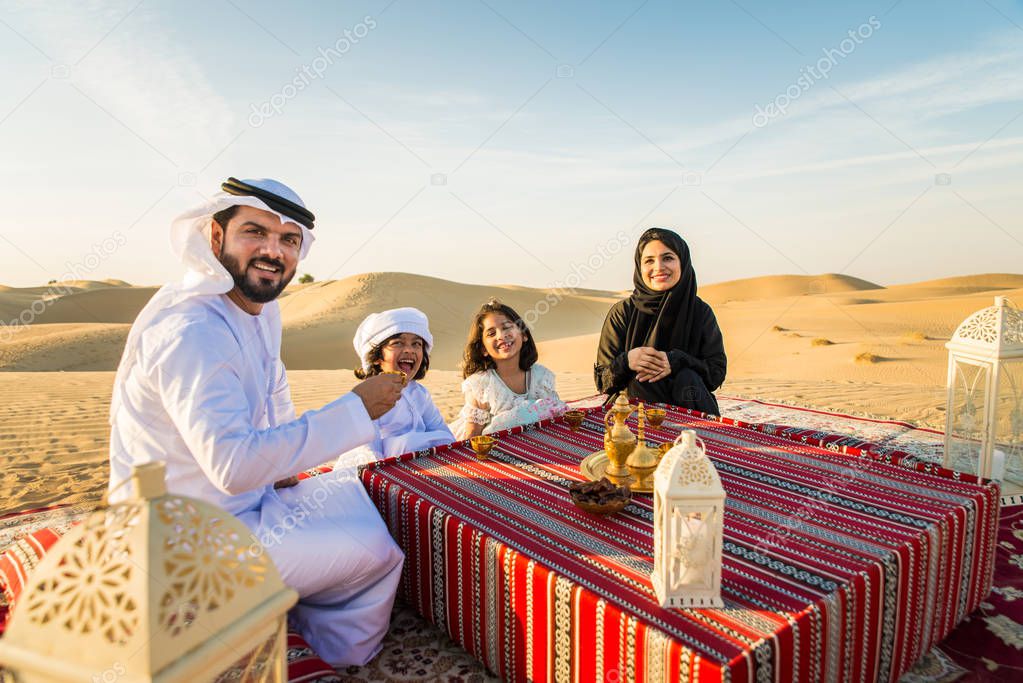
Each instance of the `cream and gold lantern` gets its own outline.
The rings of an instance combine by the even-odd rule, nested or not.
[[[675,441],[674,445],[663,457],[654,474],[654,567],[652,582],[657,597],[662,607],[723,607],[720,592],[725,494],[716,469],[707,456],[703,445],[693,430],[684,430]]]
[[[1004,297],[997,296],[992,306],[976,312],[961,323],[946,346],[949,352],[948,369],[944,465],[953,469],[998,479],[1017,485],[1023,485],[1023,360],[1023,314]]]
[[[224,510],[198,500],[166,493],[164,463],[152,463],[135,468],[132,479],[137,497],[94,512],[53,547],[30,576],[0,645],[0,663],[18,683],[51,683],[77,681],[195,683],[228,680],[283,683],[286,679],[286,614],[298,595],[284,585],[274,565],[244,524]]]

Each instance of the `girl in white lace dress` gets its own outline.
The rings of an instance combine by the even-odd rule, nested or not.
[[[538,351],[530,331],[523,320],[512,308],[492,299],[480,309],[473,321],[463,359],[463,392],[465,403],[459,416],[450,426],[457,439],[466,439],[479,434],[487,434],[562,414],[567,408],[556,393],[554,373],[538,363]]]

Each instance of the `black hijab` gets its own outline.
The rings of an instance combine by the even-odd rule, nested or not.
[[[697,309],[697,284],[688,246],[676,232],[662,228],[650,228],[642,234],[635,250],[633,283],[634,289],[630,299],[635,308],[635,312],[628,322],[625,339],[625,350],[643,346],[652,347],[665,352],[675,349],[690,351],[697,346],[700,332],[699,321],[694,320]],[[656,291],[649,288],[643,280],[641,258],[644,247],[652,241],[660,241],[679,258],[680,279],[670,290]]]

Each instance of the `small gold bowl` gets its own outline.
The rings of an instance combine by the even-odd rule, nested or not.
[[[675,445],[671,442],[666,442],[659,445],[658,448],[659,457],[663,458],[663,456]]]
[[[580,410],[571,410],[564,413],[564,417],[570,428],[574,432],[579,430],[585,418],[585,413]]]
[[[479,459],[484,460],[488,458],[490,453],[497,443],[497,439],[488,435],[479,435],[471,438],[470,441],[471,446]]]
[[[665,419],[666,413],[665,409],[658,409],[646,409],[645,412],[647,424],[653,428],[659,428]]]

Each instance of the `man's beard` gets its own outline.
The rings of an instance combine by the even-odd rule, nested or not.
[[[267,303],[276,299],[292,279],[295,273],[286,274],[284,264],[280,261],[267,258],[260,258],[252,259],[248,265],[250,266],[256,263],[262,263],[276,267],[280,269],[281,277],[279,284],[275,285],[263,284],[258,275],[253,283],[246,275],[248,268],[243,269],[237,259],[226,252],[222,252],[219,260],[231,276],[236,286],[243,296],[251,302],[260,304]]]

